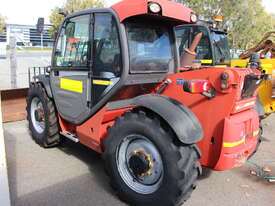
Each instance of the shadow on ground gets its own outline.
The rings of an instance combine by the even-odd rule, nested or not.
[[[104,171],[104,164],[101,155],[82,145],[74,143],[70,141],[65,141],[60,147],[51,149],[42,149],[31,140],[29,134],[19,137],[20,131],[16,131],[16,128],[8,129],[5,127],[5,136],[9,169],[8,167],[12,206],[60,206],[68,206],[113,205],[125,205],[117,199],[117,197],[109,184],[109,180]],[[49,174],[45,170],[43,164],[49,164]],[[61,174],[52,174],[54,172]]]

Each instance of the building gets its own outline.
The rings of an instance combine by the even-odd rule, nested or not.
[[[41,34],[37,32],[36,25],[27,25],[11,24],[7,24],[4,33],[0,35],[0,42],[3,42],[9,45],[10,36],[15,36],[16,38],[17,44],[18,46],[27,47],[41,47],[43,41],[43,47],[52,47],[54,42],[50,37],[49,28],[52,26],[48,25],[45,25],[43,34],[41,36]]]

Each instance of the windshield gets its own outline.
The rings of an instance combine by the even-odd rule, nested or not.
[[[214,51],[215,52],[216,64],[221,64],[225,63],[226,64],[230,63],[230,52],[227,37],[225,34],[221,34],[213,32],[211,32],[212,37],[213,41]]]
[[[212,64],[212,56],[211,47],[208,30],[203,26],[195,26],[191,25],[193,26],[183,26],[176,28],[176,39],[179,52],[180,56],[181,56],[185,53],[185,49],[189,48],[192,42],[197,34],[202,33],[202,37],[196,49],[196,60],[201,60],[202,63]]]
[[[169,27],[163,25],[155,24],[128,23],[126,26],[128,42],[129,47],[130,63],[130,69],[131,73],[140,73],[165,72],[169,70],[174,67],[174,60],[172,52],[172,48],[171,37],[169,33]]]

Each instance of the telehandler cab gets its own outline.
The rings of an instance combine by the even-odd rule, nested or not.
[[[33,139],[44,148],[57,146],[64,136],[103,154],[106,170],[119,197],[131,205],[177,205],[187,200],[196,186],[196,180],[201,172],[201,165],[216,170],[225,170],[241,166],[256,147],[259,129],[258,115],[253,109],[256,99],[256,90],[260,80],[256,70],[202,67],[180,67],[181,60],[191,58],[194,52],[192,52],[202,35],[198,35],[190,48],[180,57],[177,48],[174,27],[183,24],[196,23],[196,17],[193,11],[178,3],[162,0],[124,0],[108,8],[88,9],[66,17],[57,36],[52,56],[52,64],[43,75],[39,69],[31,78],[27,101],[27,118]]]

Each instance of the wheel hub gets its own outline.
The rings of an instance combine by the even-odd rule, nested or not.
[[[31,102],[30,109],[31,121],[34,128],[38,133],[43,133],[43,132],[45,128],[45,115],[43,107],[41,100],[37,97],[34,97]]]
[[[153,164],[150,157],[152,156],[150,155],[146,155],[143,150],[137,150],[132,152],[132,155],[129,160],[129,166],[135,177],[146,176],[150,176],[151,173],[150,170],[153,166]]]
[[[39,107],[40,108],[38,108],[34,111],[35,119],[36,121],[41,122],[43,121],[44,117],[43,109]]]
[[[150,194],[155,191],[159,188],[162,181],[163,175],[163,164],[161,156],[154,144],[144,136],[135,134],[133,134],[125,137],[120,145],[117,149],[117,155],[116,159],[119,172],[124,182],[132,189],[136,192],[142,194]]]

